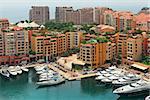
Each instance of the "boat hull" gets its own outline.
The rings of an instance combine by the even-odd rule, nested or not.
[[[65,80],[62,80],[61,82],[49,84],[49,83],[42,84],[38,84],[38,83],[37,81],[38,88],[50,86],[53,86],[61,84],[65,82]]]
[[[145,89],[147,90],[142,90],[130,93],[114,93],[119,95],[122,96],[133,96],[137,95],[135,96],[140,95],[149,94],[149,89]]]

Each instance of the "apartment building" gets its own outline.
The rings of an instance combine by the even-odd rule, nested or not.
[[[65,34],[58,34],[57,37],[57,51],[58,55],[60,55],[67,50],[66,45],[66,39]]]
[[[107,42],[106,49],[106,59],[107,61],[111,61],[116,59],[116,44],[111,42]]]
[[[5,51],[4,48],[5,50],[4,45],[4,39],[3,34],[0,30],[0,56],[3,56],[5,53]]]
[[[36,23],[42,25],[40,24],[44,24],[49,21],[50,17],[49,19],[49,7],[47,6],[32,6],[32,7],[29,12],[29,20],[34,21]]]
[[[8,28],[9,27],[9,23],[8,19],[4,18],[2,19],[0,19],[0,29],[4,28]]]
[[[31,42],[31,49],[34,53],[35,51],[36,56],[36,60],[40,60],[38,61],[43,60],[43,61],[47,60],[45,61],[50,60],[51,56],[51,44],[50,40],[51,42],[51,37],[49,36],[45,36],[47,37],[39,35],[35,36],[37,35],[32,35]]]
[[[80,45],[82,36],[82,32],[67,32],[65,33],[66,37],[66,42],[67,44],[66,45],[68,50],[73,48],[81,46]]]
[[[106,43],[97,42],[99,41],[92,39],[94,40],[91,40],[84,44],[82,43],[80,47],[80,57],[79,57],[81,61],[82,61],[88,65],[86,66],[90,66],[95,68],[99,67],[105,63],[106,59]]]
[[[0,59],[1,57],[0,62],[0,64],[11,64],[24,63],[22,62],[26,63],[27,61],[31,61],[30,60],[28,56],[29,52],[29,46],[28,35],[27,31],[20,29],[22,28],[17,28],[17,27],[12,30],[9,30],[9,32],[3,32],[3,30],[0,34]]]
[[[68,15],[65,13],[70,12],[71,15],[71,13],[73,10],[73,8],[71,7],[56,7],[56,10],[55,15],[56,21],[62,22],[66,22],[67,20]],[[70,17],[68,19],[72,17],[70,16]]]
[[[140,61],[142,57],[142,39],[141,35],[136,35],[138,36],[133,36],[127,39],[127,60],[134,61]]]
[[[128,34],[122,33],[118,33],[115,35],[118,35],[114,38],[116,38],[115,41],[116,41],[117,49],[117,58],[121,60],[122,58],[122,61],[124,57],[125,59],[127,56],[127,43],[126,42],[128,38]]]
[[[69,10],[71,11],[66,11],[66,22],[73,22],[74,24],[79,25],[81,23],[80,20],[80,11],[78,10]]]
[[[83,9],[79,9],[81,16],[80,14],[80,18],[81,24],[90,24],[94,23],[94,17],[93,16],[94,12],[93,8],[81,8]]]
[[[94,23],[99,24],[104,24],[104,18],[103,13],[108,10],[112,10],[110,8],[104,7],[95,7],[94,10]]]
[[[106,10],[103,15],[104,17],[104,24],[107,25],[114,26],[114,21],[113,19],[114,15],[113,17],[114,11],[110,10]]]
[[[16,30],[18,31],[5,32],[3,33],[4,37],[4,42],[5,46],[4,44],[5,51],[5,55],[21,55],[28,54],[29,52],[29,46],[28,35],[27,31],[21,30]]]

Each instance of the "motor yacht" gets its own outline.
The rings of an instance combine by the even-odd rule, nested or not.
[[[145,92],[149,93],[148,92],[148,91],[150,88],[150,81],[140,80],[134,83],[132,83],[128,85],[123,86],[114,90],[113,93],[120,95],[132,95],[136,94],[136,95],[141,93],[141,94]]]
[[[140,78],[136,76],[126,76],[122,77],[117,80],[112,81],[112,84],[116,86],[120,86],[129,84],[137,81],[141,79]]]
[[[111,82],[120,78],[120,76],[112,75],[108,77],[102,79],[101,81],[105,83],[111,83]]]
[[[8,71],[11,75],[16,76],[17,74],[16,68],[14,66],[10,66],[8,69]]]
[[[23,70],[24,72],[28,72],[30,70],[27,68],[22,66],[21,68],[20,66],[21,70]]]
[[[42,86],[48,86],[57,85],[66,81],[65,80],[63,77],[58,77],[60,78],[51,78],[51,79],[39,82],[36,83],[37,85],[41,87]]]

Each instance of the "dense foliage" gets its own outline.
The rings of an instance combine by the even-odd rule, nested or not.
[[[68,23],[64,23],[52,21],[48,22],[45,24],[46,29],[50,30],[48,31],[52,31],[65,32],[74,31],[75,29],[73,26],[74,24],[70,22]]]

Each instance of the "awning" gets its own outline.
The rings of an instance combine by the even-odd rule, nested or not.
[[[142,65],[137,64],[133,64],[131,66],[142,70],[146,70],[150,67],[140,64]]]

